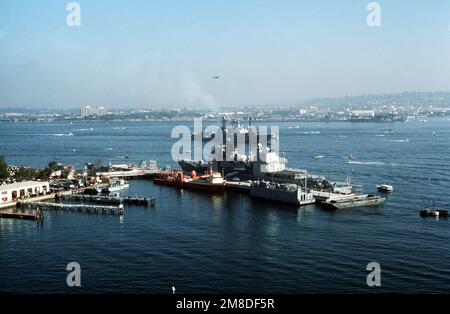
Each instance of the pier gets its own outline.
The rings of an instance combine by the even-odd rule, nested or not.
[[[69,195],[64,195],[58,194],[54,197],[56,201],[65,200],[69,200],[81,202],[89,202],[94,203],[105,204],[118,205],[122,203],[122,198],[118,197],[109,196],[101,195],[100,196],[94,195],[77,194]]]
[[[103,177],[121,179],[152,179],[154,175],[158,174],[162,171],[159,169],[143,169],[135,168],[135,169],[123,171],[117,171],[101,172],[97,173],[98,176]]]
[[[103,206],[97,205],[75,204],[54,203],[44,202],[21,202],[20,206],[32,208],[38,208],[44,210],[61,210],[74,212],[78,212],[98,214],[102,214],[123,215],[124,213],[124,208],[122,204],[118,206]]]
[[[109,204],[116,205],[125,204],[145,206],[150,206],[154,207],[156,201],[154,197],[150,198],[144,197],[123,197],[103,195],[90,195],[80,194],[64,195],[58,194],[55,196],[55,200],[70,200],[82,202],[87,202],[103,204]]]
[[[25,220],[29,220],[40,221],[44,220],[44,217],[41,210],[38,208],[34,214],[28,213],[17,212],[5,211],[0,211],[0,218],[20,219]]]
[[[156,199],[153,197],[149,198],[143,197],[145,198],[133,197],[125,197],[121,199],[124,204],[137,205],[149,206],[154,207],[156,203]]]

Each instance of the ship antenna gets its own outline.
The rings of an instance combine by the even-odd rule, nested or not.
[[[306,172],[305,181],[305,193],[307,193],[307,179],[308,175]]]

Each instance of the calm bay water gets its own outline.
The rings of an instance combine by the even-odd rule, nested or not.
[[[449,207],[450,169],[450,120],[437,120],[426,123],[415,121],[404,123],[271,123],[280,126],[280,146],[289,161],[289,167],[308,169],[312,173],[341,181],[348,175],[363,192],[376,192],[376,183],[393,184],[397,189],[381,207],[344,210],[332,213],[310,206],[299,208],[251,199],[245,195],[227,193],[222,196],[178,190],[168,187],[155,186],[151,181],[132,181],[129,189],[123,193],[130,195],[156,196],[157,208],[127,207],[122,223],[118,217],[72,213],[46,212],[44,223],[0,219],[0,262],[2,266],[0,292],[105,292],[170,293],[173,285],[179,292],[233,293],[252,292],[306,293],[427,292],[450,292],[450,220],[422,219],[417,212],[424,207]],[[171,128],[179,123],[148,123],[0,124],[0,152],[11,164],[43,167],[52,159],[81,167],[86,162],[97,161],[118,163],[157,159],[159,166],[176,166],[169,155],[174,139],[170,139]],[[366,286],[366,264],[372,261],[380,262],[382,270],[382,287],[370,288]],[[66,286],[66,264],[72,261],[80,262],[82,287],[73,289]],[[347,164],[345,158],[352,154],[357,163]],[[324,159],[313,159],[314,155],[323,155]]]

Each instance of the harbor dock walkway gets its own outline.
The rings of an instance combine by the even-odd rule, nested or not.
[[[124,208],[122,204],[118,206],[103,206],[97,205],[75,204],[52,203],[46,202],[23,202],[17,205],[19,206],[33,208],[44,210],[62,210],[75,212],[80,212],[97,214],[102,213],[100,214],[124,215]]]

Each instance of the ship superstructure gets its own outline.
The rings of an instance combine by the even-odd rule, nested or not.
[[[271,140],[275,137],[271,134],[266,134],[254,133],[256,129],[251,127],[251,119],[249,119],[249,126],[244,128],[240,123],[233,122],[233,128],[227,128],[226,120],[224,117],[220,128],[223,133],[223,146],[214,149],[221,149],[223,157],[221,161],[215,160],[211,161],[214,170],[225,175],[226,178],[238,177],[244,180],[263,180],[281,183],[289,183],[296,184],[303,187],[305,181],[311,188],[341,193],[341,192],[350,193],[352,188],[350,184],[332,182],[321,176],[309,175],[306,170],[287,168],[287,160],[284,155],[280,156],[277,152],[270,150]],[[244,133],[246,137],[246,144],[256,139],[257,147],[256,151],[251,151],[243,153],[239,152],[235,149],[231,152],[226,152],[227,142],[234,137],[227,136],[227,132],[237,132],[235,131]],[[211,162],[205,161],[181,160],[178,163],[184,172],[196,171],[198,173],[202,173],[208,170]]]

